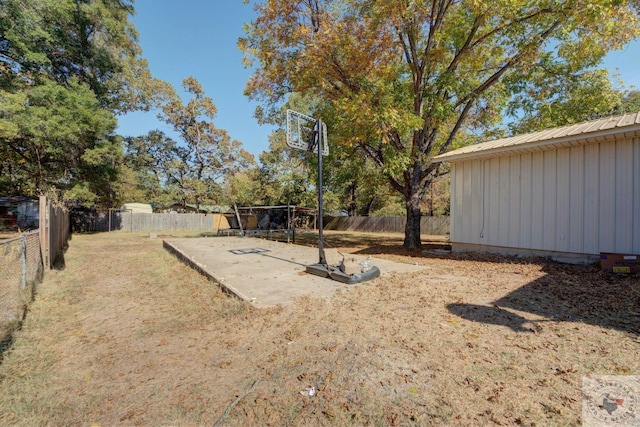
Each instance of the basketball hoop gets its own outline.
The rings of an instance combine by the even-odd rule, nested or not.
[[[300,150],[316,153],[318,164],[318,181],[317,185],[318,195],[318,241],[319,259],[318,263],[307,265],[306,271],[312,274],[350,284],[358,283],[378,277],[380,273],[379,269],[374,266],[361,274],[355,274],[347,275],[336,266],[328,265],[323,247],[323,198],[322,157],[329,155],[326,125],[322,121],[292,110],[287,110],[286,135],[286,142],[289,147]]]
[[[287,110],[286,142],[289,147],[300,150],[316,153],[318,152],[318,146],[322,145],[321,154],[326,157],[329,153],[327,133],[327,128],[325,123],[303,114],[292,110]]]

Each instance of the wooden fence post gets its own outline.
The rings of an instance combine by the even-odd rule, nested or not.
[[[39,198],[39,229],[40,247],[43,265],[45,271],[50,269],[49,256],[49,242],[50,238],[49,233],[49,226],[48,221],[49,217],[48,206],[48,202],[46,196],[42,195]]]

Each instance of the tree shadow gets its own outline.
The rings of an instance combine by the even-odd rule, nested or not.
[[[456,303],[447,305],[447,309],[452,313],[467,320],[507,327],[516,332],[526,332],[528,333],[535,332],[539,329],[535,323],[521,316],[503,309],[495,305],[491,306],[487,306],[471,304]]]
[[[530,321],[506,309],[510,309],[534,314],[550,321],[580,322],[618,330],[640,336],[640,275],[618,275],[601,271],[597,266],[577,266],[549,262],[543,265],[544,276],[521,287],[493,302],[491,306],[485,306],[473,304],[451,304],[446,307],[450,312],[463,318],[473,321],[510,327],[513,331],[524,332],[528,328],[534,330],[540,321]]]

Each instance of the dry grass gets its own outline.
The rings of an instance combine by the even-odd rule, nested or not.
[[[426,270],[349,288],[330,301],[303,298],[290,307],[258,311],[227,295],[162,250],[161,240],[123,233],[75,235],[65,256],[66,269],[49,274],[40,288],[23,327],[0,368],[0,425],[212,425],[229,410],[222,422],[233,425],[580,425],[581,378],[588,374],[640,374],[639,320],[640,280],[637,276],[611,276],[591,266],[569,266],[512,258],[444,256],[398,249],[398,235],[375,237],[345,233],[328,233],[329,244],[344,251],[374,254],[398,261],[425,264]],[[301,394],[310,386],[317,391],[313,397]]]

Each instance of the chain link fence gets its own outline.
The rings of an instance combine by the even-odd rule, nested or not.
[[[41,281],[44,273],[44,268],[41,251],[39,229],[31,232],[27,232],[16,238],[0,242],[0,337],[5,335],[6,331],[14,323],[23,319],[27,305],[31,301],[35,284]]]

